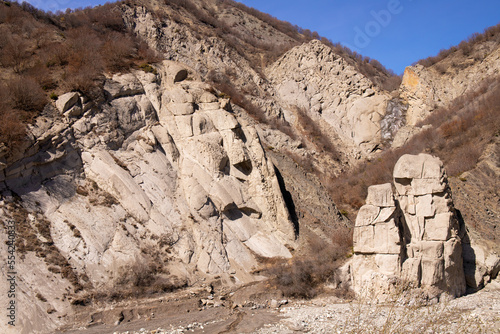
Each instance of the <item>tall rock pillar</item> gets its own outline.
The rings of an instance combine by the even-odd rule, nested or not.
[[[465,293],[466,286],[463,265],[461,241],[458,233],[459,227],[451,197],[451,192],[442,162],[438,158],[425,154],[418,155],[403,155],[396,164],[394,170],[394,185],[397,192],[394,196],[391,184],[386,184],[369,187],[366,203],[359,211],[354,230],[354,254],[351,264],[351,275],[354,291],[359,294],[369,293],[370,297],[375,295],[379,300],[390,291],[395,282],[401,281],[410,283],[415,287],[424,289],[431,295],[445,293],[454,297],[458,297]]]
[[[463,266],[461,242],[458,234],[459,226],[454,210],[451,193],[446,174],[441,161],[437,158],[427,154],[404,155],[399,159],[394,168],[394,182],[400,207],[404,213],[404,229],[403,234],[407,258],[402,265],[402,277],[421,286],[434,286],[456,297],[465,293],[466,286]]]

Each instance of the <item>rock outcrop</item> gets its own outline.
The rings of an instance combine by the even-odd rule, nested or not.
[[[366,204],[360,209],[356,221],[354,233],[354,255],[351,266],[353,287],[357,293],[376,293],[385,298],[396,281],[404,282],[423,289],[430,295],[444,293],[457,297],[465,293],[466,286],[463,265],[461,241],[459,233],[459,224],[453,205],[446,175],[442,164],[439,159],[426,154],[414,155],[403,155],[396,164],[394,170],[394,184],[397,194],[393,193],[391,184],[387,184],[369,187]]]
[[[229,101],[216,95],[209,85],[196,80],[195,70],[177,63],[166,61],[158,69],[159,75],[138,71],[110,76],[104,85],[107,101],[101,105],[89,105],[85,97],[75,92],[64,94],[54,106],[47,106],[46,112],[30,130],[34,138],[33,145],[18,155],[19,159],[0,165],[0,187],[3,202],[0,211],[2,221],[14,220],[18,224],[19,274],[19,300],[45,300],[44,302],[24,303],[18,314],[21,324],[28,332],[51,328],[65,320],[58,311],[70,312],[70,299],[60,297],[66,291],[82,291],[71,298],[78,299],[81,294],[97,291],[110,294],[116,286],[127,288],[125,282],[139,271],[150,273],[151,285],[161,281],[176,286],[218,276],[228,284],[252,280],[251,272],[257,267],[259,258],[290,258],[296,245],[296,231],[282,193],[274,166],[266,156],[255,128],[241,125],[232,113]],[[5,233],[1,233],[1,253],[6,254]],[[2,269],[2,282],[7,278]],[[47,314],[46,308],[55,310]]]
[[[487,42],[475,46],[479,58],[485,58],[480,62],[475,61],[470,57],[463,57],[460,53],[452,55],[432,66],[427,68],[419,64],[407,67],[404,73],[402,83],[400,89],[400,95],[405,102],[408,103],[408,110],[406,116],[406,123],[410,126],[414,126],[430,114],[433,110],[446,105],[456,98],[479,88],[482,83],[489,78],[494,78],[500,74],[500,49],[497,44],[491,42]],[[445,73],[442,69],[446,69]]]
[[[454,209],[447,177],[442,163],[438,158],[423,154],[416,156],[404,155],[399,159],[394,168],[394,183],[396,188],[399,204],[404,214],[404,242],[407,259],[403,261],[402,271],[404,279],[419,285],[428,286],[434,286],[456,297],[465,293],[465,281],[464,277],[461,242],[459,235],[459,223]]]
[[[292,124],[296,121],[293,108],[300,108],[308,112],[313,119],[323,121],[330,126],[349,151],[354,155],[358,153],[366,154],[372,151],[375,146],[381,142],[381,121],[385,115],[387,106],[391,96],[375,87],[371,81],[360,73],[342,57],[335,54],[333,50],[317,40],[313,40],[308,43],[303,44],[292,49],[286,53],[271,66],[266,69],[266,74],[275,89],[277,99],[284,108],[285,119]]]

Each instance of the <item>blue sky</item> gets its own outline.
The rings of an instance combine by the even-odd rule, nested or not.
[[[334,42],[339,42],[364,55],[378,60],[387,67],[392,69],[398,74],[403,72],[405,67],[420,59],[436,54],[441,50],[457,44],[475,32],[482,32],[485,28],[500,23],[500,1],[496,0],[321,0],[314,1],[292,0],[242,0],[240,2],[281,19],[318,33]],[[32,4],[45,10],[63,10],[68,7],[73,8],[90,6],[106,2],[97,0],[29,0]]]

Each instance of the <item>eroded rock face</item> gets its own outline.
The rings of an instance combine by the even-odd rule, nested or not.
[[[385,114],[390,95],[380,91],[365,77],[329,48],[316,39],[290,50],[265,71],[276,91],[278,101],[286,108],[285,117],[291,124],[295,121],[291,108],[298,107],[308,111],[314,119],[321,119],[327,123],[345,143],[350,150],[366,153],[371,151],[381,140],[381,129],[380,122]]]
[[[354,257],[352,261],[352,275],[354,291],[361,294],[366,292],[383,294],[390,292],[396,278],[432,293],[431,287],[455,297],[465,294],[466,285],[463,266],[461,240],[459,236],[459,225],[454,210],[451,198],[451,193],[443,166],[439,159],[426,154],[404,155],[397,162],[394,169],[394,184],[397,192],[393,195],[391,183],[368,188],[367,204],[362,207],[357,216],[354,234]]]
[[[476,90],[485,79],[497,76],[500,72],[500,50],[495,43],[487,42],[477,46],[475,52],[486,55],[482,61],[474,61],[473,59],[465,57],[461,60],[460,55],[453,55],[430,67],[426,68],[421,65],[409,66],[405,70],[400,90],[400,96],[409,104],[406,121],[408,125],[413,126],[426,117],[434,110],[439,107],[445,106],[454,99],[467,93]],[[463,66],[454,67],[449,64],[455,62],[462,63]],[[448,69],[444,73],[442,69]]]
[[[371,294],[375,290],[389,291],[389,283],[380,277],[397,277],[401,271],[401,264],[403,256],[403,247],[400,233],[401,227],[401,213],[395,202],[391,184],[387,184],[372,186],[368,188],[367,204],[360,209],[355,223],[353,238],[354,250],[355,254],[351,262],[352,282],[355,291],[360,294]]]
[[[394,169],[394,181],[405,222],[404,237],[407,259],[403,262],[402,273],[405,279],[416,284],[426,286],[434,286],[456,297],[465,293],[465,278],[463,269],[462,250],[459,234],[459,223],[454,211],[451,192],[442,162],[438,158],[425,154],[421,154],[417,156],[403,155],[397,162]]]
[[[34,303],[21,309],[19,319],[34,319],[32,324],[20,324],[30,331],[51,328],[59,323],[56,312],[43,319],[39,315],[47,315],[44,309],[48,304],[57,310],[70,310],[69,301],[59,298],[69,288],[84,287],[84,291],[108,291],[139,269],[147,271],[153,265],[158,279],[169,282],[192,282],[217,275],[231,283],[252,280],[250,273],[258,264],[257,258],[290,258],[295,245],[295,231],[288,212],[273,165],[266,156],[256,130],[250,126],[242,126],[230,110],[229,102],[215,95],[209,85],[196,80],[196,76],[183,80],[193,70],[179,63],[165,62],[158,69],[159,75],[139,71],[107,78],[104,88],[109,100],[101,106],[85,109],[87,101],[78,93],[65,94],[52,110],[58,117],[40,117],[31,130],[36,142],[16,160],[0,165],[0,190],[5,201],[0,208],[1,220],[16,219],[34,233],[32,237],[40,241],[40,248],[35,254],[28,245],[18,269],[24,274],[18,285],[25,299],[35,300],[37,292],[47,300],[46,304]],[[59,266],[40,257],[41,252],[46,255],[47,242],[57,258],[69,262],[65,268],[75,276],[61,276]],[[21,219],[9,202],[21,204],[30,220]],[[40,274],[52,285],[35,284]],[[6,255],[6,246],[2,239],[0,250]],[[80,113],[68,113],[77,107]],[[76,277],[71,284],[66,277]]]

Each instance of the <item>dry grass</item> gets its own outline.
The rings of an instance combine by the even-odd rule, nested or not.
[[[177,277],[169,275],[163,269],[160,262],[155,261],[151,259],[137,259],[135,263],[120,268],[117,272],[117,280],[112,288],[93,290],[88,290],[78,295],[72,300],[71,304],[85,306],[93,303],[106,302],[114,302],[132,298],[136,299],[162,293],[171,292],[187,287],[188,282]]]
[[[275,118],[269,118],[263,110],[247,98],[244,93],[239,90],[235,86],[230,84],[231,81],[227,74],[216,73],[215,71],[211,71],[208,75],[207,79],[211,82],[214,87],[222,93],[217,94],[221,97],[229,97],[232,103],[242,108],[253,118],[260,123],[267,124],[272,128],[280,131],[286,134],[292,139],[296,139],[297,136],[289,123],[284,120]]]
[[[16,240],[16,250],[22,260],[27,252],[34,252],[37,257],[44,259],[49,271],[59,274],[73,285],[74,291],[77,292],[84,289],[77,274],[65,257],[61,254],[60,250],[56,247],[52,238],[50,227],[51,223],[42,217],[38,217],[32,222],[28,216],[28,211],[16,202],[12,202],[7,205],[14,221],[15,219],[18,236]]]
[[[370,293],[359,295],[350,305],[350,310],[346,316],[336,322],[333,331],[339,333],[440,333],[494,333],[496,323],[485,323],[484,319],[474,314],[478,311],[470,308],[465,310],[457,305],[453,305],[452,301],[445,298],[438,303],[427,300],[422,290],[416,289],[406,282],[398,282],[390,293],[385,293],[386,301],[383,303],[375,301],[377,297]]]
[[[287,262],[280,261],[276,263],[272,263],[264,272],[271,278],[271,282],[277,289],[281,290],[286,297],[291,297],[308,299],[317,296],[322,290],[323,283],[334,282],[337,270],[351,251],[352,241],[352,234],[350,230],[340,228],[331,240],[324,240],[320,238],[316,238],[310,240],[306,243],[309,248],[305,251],[304,255],[300,255]]]
[[[332,159],[336,161],[340,161],[341,155],[336,148],[329,138],[322,130],[319,125],[315,121],[311,119],[306,110],[296,108],[295,113],[297,117],[297,122],[303,130],[304,134],[315,146],[318,151],[329,155]]]

